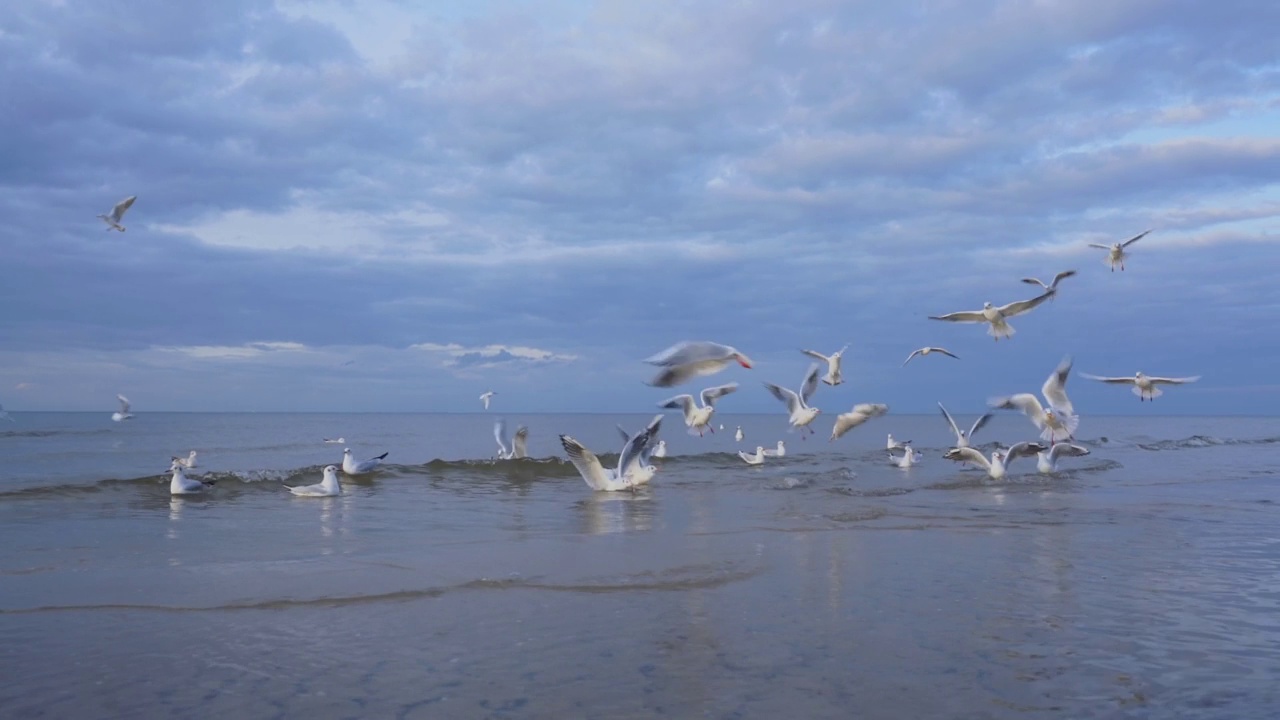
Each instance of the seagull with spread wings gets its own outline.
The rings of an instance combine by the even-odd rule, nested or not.
[[[827,373],[820,379],[826,384],[833,386],[841,385],[843,381],[841,369],[841,364],[843,353],[849,348],[847,344],[829,357],[812,350],[804,349],[801,352],[827,365]]]
[[[1021,282],[1033,285],[1038,285],[1047,293],[1052,295],[1056,293],[1058,284],[1064,279],[1077,275],[1077,270],[1068,270],[1057,273],[1053,278],[1051,282],[1047,284],[1037,278],[1032,277],[1022,278]]]
[[[1197,381],[1202,376],[1195,376],[1175,378],[1148,376],[1141,372],[1137,372],[1133,377],[1106,377],[1081,373],[1082,377],[1110,384],[1129,384],[1133,386],[1132,392],[1139,397],[1141,401],[1152,401],[1164,393],[1157,385],[1180,385]]]
[[[789,415],[789,422],[792,428],[801,429],[807,429],[811,434],[815,432],[808,426],[822,410],[808,406],[808,401],[817,387],[819,376],[819,364],[815,363],[810,366],[805,376],[799,393],[767,382],[763,384],[774,397],[785,404]],[[802,439],[808,437],[802,434]]]
[[[714,404],[719,398],[736,391],[739,384],[735,382],[708,388],[701,391],[700,395],[701,407],[696,403],[692,395],[684,394],[676,396],[659,403],[659,407],[671,409],[682,408],[685,423],[691,433],[696,432],[701,438],[704,428],[714,433],[715,429],[709,424],[715,408]]]
[[[914,350],[903,363],[904,368],[913,358],[920,356],[926,356],[933,353],[937,353],[948,356],[955,359],[960,359],[956,355],[944,348],[931,346],[929,347],[924,347]]]
[[[749,358],[732,346],[706,341],[687,341],[676,344],[644,361],[648,363],[660,366],[664,368],[649,384],[656,387],[669,387],[682,384],[694,378],[713,374],[722,370],[730,363],[736,361],[743,367],[750,369],[752,364]]]
[[[938,405],[945,419],[956,437],[954,447],[970,447],[972,436],[988,422],[992,416],[991,412],[984,414],[975,421],[968,431],[961,430],[944,406],[939,401]]]
[[[1116,243],[1109,245],[1093,243],[1088,244],[1089,247],[1106,250],[1109,252],[1104,262],[1109,266],[1113,273],[1118,266],[1121,271],[1125,271],[1124,261],[1126,257],[1126,249],[1131,245],[1144,237],[1152,231],[1149,229],[1125,241]]]
[[[1058,365],[1045,382],[1041,391],[1049,407],[1045,408],[1032,393],[1023,393],[990,400],[989,405],[994,408],[1020,410],[1041,430],[1041,437],[1044,441],[1052,443],[1071,439],[1079,423],[1079,417],[1074,414],[1074,408],[1066,393],[1065,384],[1072,366],[1072,359],[1068,356]]]
[[[107,231],[114,229],[123,233],[126,229],[121,223],[123,217],[127,210],[133,205],[138,196],[130,196],[117,203],[109,214],[103,214],[96,216],[108,225]]]
[[[663,416],[657,414],[645,429],[626,440],[620,453],[617,468],[605,469],[597,456],[575,439],[567,435],[559,435],[562,446],[573,464],[590,488],[596,491],[613,492],[632,489],[649,481],[657,470],[652,466],[645,466],[650,444],[657,435]]]
[[[1047,292],[1032,299],[1014,302],[998,307],[989,302],[984,303],[983,309],[976,311],[961,311],[939,316],[929,316],[929,319],[966,323],[985,323],[989,325],[988,333],[997,341],[1002,338],[1011,338],[1015,333],[1014,328],[1008,323],[1008,319],[1030,311],[1051,297],[1055,293]]]
[[[943,457],[950,460],[972,463],[986,470],[991,479],[1000,479],[1005,476],[1009,464],[1018,457],[1031,456],[1045,449],[1043,445],[1033,442],[1022,442],[1014,445],[1006,451],[995,450],[989,459],[973,447],[966,447],[952,448]]]

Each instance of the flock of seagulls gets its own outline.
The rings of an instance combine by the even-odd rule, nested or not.
[[[940,402],[938,407],[955,438],[954,446],[942,457],[983,469],[993,479],[1003,478],[1015,458],[1036,456],[1038,472],[1054,473],[1061,458],[1086,456],[1091,451],[1072,442],[1080,420],[1065,390],[1073,362],[1068,356],[1053,371],[1040,389],[1044,402],[1031,392],[990,399],[990,408],[1021,411],[1039,431],[1040,442],[1026,441],[992,452],[989,458],[973,446],[973,436],[992,418],[991,412],[981,415],[964,431]],[[633,434],[619,426],[622,444],[615,467],[605,468],[598,456],[570,435],[559,435],[562,448],[588,486],[597,491],[633,490],[649,482],[658,470],[651,459],[666,457],[666,443],[658,437],[664,415],[659,414],[644,428]],[[682,341],[643,361],[661,369],[646,385],[667,389],[720,372],[735,363],[751,370],[752,360],[733,346],[709,341]],[[841,365],[849,344],[829,355],[805,348],[800,352],[816,361],[808,367],[796,391],[768,381],[762,385],[784,406],[790,430],[800,432],[802,440],[816,432],[811,426],[822,411],[811,403],[820,382],[834,388],[844,383]],[[1031,276],[1020,281],[1041,288],[1041,295],[999,306],[984,302],[982,309],[927,316],[934,320],[987,325],[987,332],[995,341],[1011,339],[1016,332],[1008,320],[1026,314],[1056,296],[1061,282],[1078,274],[1075,269],[1057,273],[1048,283]],[[698,395],[680,394],[657,403],[661,409],[680,409],[687,431],[700,437],[715,430],[711,423],[717,401],[739,390],[738,382],[704,388]],[[1199,377],[1152,377],[1139,372],[1129,378],[1080,374],[1103,383],[1129,385],[1142,402],[1162,396],[1160,387],[1195,382]],[[829,443],[890,410],[886,404],[861,403],[834,418]],[[172,457],[170,491],[174,495],[201,493],[215,482],[186,477],[185,471],[196,467],[196,450],[185,457]],[[528,428],[522,425],[509,437],[504,419],[494,424],[498,460],[527,459]],[[286,487],[294,496],[323,497],[341,494],[337,465],[327,465],[318,484]],[[898,441],[889,433],[886,444],[890,462],[906,470],[924,458],[908,441]],[[1106,265],[1124,271],[1128,248],[1151,232],[1147,230],[1125,241],[1108,245],[1089,243],[1089,247],[1107,250]],[[358,461],[346,447],[341,464],[342,473],[355,476],[376,471],[389,453]],[[99,217],[112,230],[124,232],[123,218],[138,197],[128,196]],[[781,439],[773,451],[759,444],[752,453],[737,452],[747,465],[762,465],[767,457],[785,457],[786,445]],[[916,358],[937,354],[960,359],[944,347],[927,346],[911,351],[902,367]],[[116,422],[132,419],[130,400],[121,394],[111,419]],[[488,389],[478,397],[487,411],[496,392]],[[323,443],[345,444],[345,438],[324,438]],[[745,439],[740,425],[733,435],[738,443]],[[10,418],[0,407],[0,419]]]

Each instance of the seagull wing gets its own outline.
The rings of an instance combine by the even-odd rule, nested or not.
[[[659,407],[671,409],[680,408],[687,419],[694,411],[696,407],[692,396],[687,394],[681,394],[659,403]]]
[[[1077,270],[1068,270],[1057,273],[1054,278],[1049,287],[1051,288],[1055,288],[1061,280],[1077,275]]]
[[[114,206],[111,213],[111,218],[117,222],[120,221],[125,213],[132,205],[137,200],[136,196],[131,196],[121,201]]]
[[[711,360],[717,361],[729,358],[736,350],[729,346],[707,341],[686,341],[677,344],[645,360],[646,363],[669,367]]]
[[[809,399],[815,391],[819,382],[820,365],[814,362],[810,367],[806,374],[801,386],[800,397],[803,402],[807,404]]]
[[[948,451],[943,458],[955,461],[970,462],[977,464],[989,471],[991,470],[991,461],[979,451],[971,447],[965,447],[961,448],[954,448]]]
[[[1045,284],[1044,282],[1036,278],[1022,278],[1021,282],[1034,285],[1037,285],[1045,289],[1049,289],[1050,286]]]
[[[706,360],[687,364],[668,366],[653,379],[649,384],[655,387],[670,387],[683,384],[694,378],[715,373],[724,366],[724,360]]]
[[[929,316],[929,319],[941,320],[952,322],[986,322],[986,317],[981,311],[961,311],[939,316]]]
[[[795,392],[771,383],[765,382],[765,386],[773,396],[786,405],[788,412],[793,413],[802,406],[800,398]]]
[[[723,385],[704,389],[700,394],[701,401],[704,406],[712,406],[717,399],[731,393],[735,392],[738,387],[738,383],[734,382]]]
[[[801,352],[806,355],[816,359],[824,363],[830,363],[831,357],[822,354],[812,350],[802,349]]]
[[[970,439],[993,417],[993,413],[986,413],[977,419],[969,431],[968,436]]]
[[[596,490],[604,490],[609,480],[609,475],[600,462],[597,456],[575,439],[566,435],[560,435],[561,444],[572,463],[590,487]]]
[[[527,457],[527,448],[528,428],[525,426],[520,426],[517,430],[514,436],[512,446],[513,456],[516,458],[523,458]]]
[[[1061,457],[1076,457],[1090,455],[1090,450],[1082,446],[1064,442],[1055,444],[1050,448],[1048,456],[1051,464],[1055,463]]]
[[[120,404],[122,414],[128,414],[131,406],[129,401],[126,397],[119,393],[117,396],[118,401]]]
[[[633,466],[638,465],[646,450],[648,445],[657,432],[661,422],[662,416],[658,415],[642,432],[638,433],[624,444],[619,456],[619,461],[617,469],[617,477],[620,479],[633,470]]]
[[[1042,386],[1042,394],[1049,404],[1055,411],[1068,415],[1074,415],[1073,406],[1066,393],[1065,387],[1073,362],[1070,357],[1066,357],[1060,363]]]
[[[998,308],[999,312],[1006,317],[1011,317],[1025,313],[1039,305],[1052,296],[1052,293],[1046,292],[1032,299],[1014,302]]]
[[[631,434],[626,430],[619,424],[616,427],[621,436],[622,440],[624,444],[630,440]]]
[[[904,367],[915,357],[922,353],[922,349],[917,349],[912,352],[904,362],[903,365]]]
[[[508,447],[506,432],[506,424],[505,419],[501,419],[494,423],[493,433],[499,448],[499,456],[504,458],[510,455],[510,451]]]
[[[1148,376],[1147,379],[1153,384],[1178,384],[1191,383],[1197,381],[1202,376],[1194,376],[1179,378],[1174,378],[1156,377]]]
[[[1106,383],[1115,384],[1135,384],[1135,378],[1131,377],[1108,377],[1093,375],[1085,373],[1080,373],[1081,376],[1090,379]]]
[[[1152,230],[1149,229],[1128,240],[1124,241],[1121,245],[1122,248],[1125,248],[1141,239],[1151,232]]]
[[[1006,468],[1015,459],[1019,457],[1033,456],[1042,451],[1048,449],[1043,445],[1036,442],[1021,442],[1015,444],[1008,449],[1005,460]]]
[[[1087,247],[1102,249],[1106,250],[1110,250],[1112,246],[1101,244],[1093,243],[1089,243]]]
[[[1019,410],[1025,414],[1039,427],[1043,427],[1046,421],[1045,413],[1042,405],[1034,395],[1027,393],[1020,393],[1012,396],[992,399],[988,404],[994,408]]]
[[[961,432],[952,417],[942,404],[938,401],[938,406],[941,410],[942,414],[954,433],[958,441],[963,437]]]

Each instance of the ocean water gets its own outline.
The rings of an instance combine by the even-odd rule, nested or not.
[[[828,418],[808,440],[786,432],[783,415],[717,415],[726,431],[691,438],[673,414],[662,429],[671,451],[651,485],[635,493],[593,494],[563,457],[556,435],[568,432],[610,460],[619,445],[615,422],[639,430],[651,415],[506,415],[510,426],[529,425],[532,460],[493,462],[493,414],[140,414],[126,423],[110,423],[109,413],[13,413],[16,422],[0,424],[0,717],[809,718],[1274,718],[1280,701],[1280,421],[1270,418],[1085,417],[1077,436],[1093,454],[1064,460],[1058,475],[1039,475],[1032,460],[1017,460],[999,483],[943,459],[950,435],[940,416],[885,416],[827,444]],[[341,498],[294,498],[280,485],[318,482],[322,466],[340,461],[342,446],[320,442],[341,435],[359,458],[391,452],[381,473],[344,481]],[[174,498],[166,490],[169,456],[199,451],[197,474],[219,481],[205,496]],[[975,438],[980,444],[1033,439],[1025,417],[1001,414]],[[889,465],[883,443],[887,432],[915,442],[925,459],[909,471]],[[789,455],[749,468],[734,452],[786,439]]]

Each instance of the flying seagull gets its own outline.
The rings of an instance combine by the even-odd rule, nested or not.
[[[1050,294],[1056,294],[1056,290],[1058,285],[1061,280],[1071,277],[1077,274],[1077,270],[1068,270],[1057,273],[1053,278],[1051,282],[1047,284],[1037,278],[1032,277],[1022,278],[1020,282],[1039,286]]]
[[[1113,273],[1118,266],[1121,271],[1125,271],[1124,260],[1126,256],[1125,250],[1131,245],[1146,236],[1151,230],[1149,229],[1128,240],[1109,245],[1093,243],[1088,244],[1089,247],[1101,249],[1108,251],[1108,255],[1104,262],[1109,266]]]
[[[984,468],[990,477],[998,480],[1005,476],[1009,463],[1018,457],[1031,456],[1045,449],[1042,444],[1031,442],[1022,442],[1014,445],[1006,451],[994,451],[989,460],[979,451],[971,447],[952,448],[943,456],[947,459],[972,463]]]
[[[954,447],[970,447],[972,436],[988,422],[992,416],[991,412],[984,414],[977,419],[968,431],[961,430],[944,406],[939,401],[938,405],[949,426],[956,437],[956,441]]]
[[[820,379],[826,384],[833,386],[840,385],[843,381],[841,369],[841,363],[843,354],[847,349],[847,344],[829,357],[812,350],[804,349],[801,352],[827,365],[827,373]]]
[[[1055,472],[1058,460],[1062,457],[1078,457],[1090,454],[1090,450],[1082,446],[1064,442],[1054,444],[1049,450],[1040,450],[1037,454],[1037,466],[1039,472],[1047,474]]]
[[[926,356],[935,352],[957,359],[960,358],[944,348],[938,347],[923,347],[913,351],[903,363],[904,368],[915,356]]]
[[[737,391],[738,383],[734,382],[719,386],[707,388],[701,391],[700,395],[701,407],[697,404],[692,396],[687,394],[678,395],[659,403],[659,407],[671,409],[682,408],[685,423],[691,432],[695,431],[702,437],[704,428],[714,433],[715,429],[709,425],[714,409],[714,404],[719,398]]]
[[[496,393],[490,390],[483,393],[478,397],[482,402],[486,410],[489,409],[491,399]]]
[[[682,384],[696,377],[709,375],[719,372],[731,362],[735,361],[748,370],[752,367],[751,360],[737,349],[730,346],[708,341],[686,341],[677,344],[645,360],[646,363],[657,365],[664,368],[649,384],[656,387],[670,387]]]
[[[833,441],[849,431],[873,418],[885,415],[889,409],[886,404],[868,404],[864,403],[855,405],[850,412],[839,414],[834,422],[829,442]]]
[[[1065,391],[1065,384],[1072,366],[1072,359],[1068,356],[1058,365],[1045,382],[1041,391],[1049,407],[1046,409],[1032,393],[1024,393],[992,399],[988,402],[992,408],[1020,410],[1042,431],[1041,438],[1050,443],[1071,439],[1079,423],[1079,418],[1074,413],[1074,408]]]
[[[978,311],[961,311],[939,316],[929,316],[929,319],[967,323],[989,323],[988,333],[997,341],[1002,338],[1011,338],[1015,333],[1014,328],[1007,323],[1008,319],[1027,312],[1036,307],[1052,296],[1054,292],[1046,292],[1032,299],[1013,302],[1003,306],[997,307],[988,302],[984,303],[983,309]]]
[[[816,389],[818,384],[819,365],[815,363],[810,366],[805,376],[799,393],[767,382],[763,384],[774,397],[786,405],[789,416],[789,423],[794,429],[806,428],[817,416],[821,411],[808,405],[808,400]],[[808,428],[810,433],[814,432],[812,428]]]
[[[1157,385],[1179,385],[1197,381],[1202,376],[1196,376],[1177,378],[1158,377],[1145,375],[1141,372],[1137,372],[1133,377],[1105,377],[1081,373],[1082,377],[1111,384],[1128,384],[1133,385],[1132,392],[1139,397],[1140,401],[1153,400],[1163,394]]]
[[[121,232],[127,230],[121,223],[123,217],[126,212],[133,204],[138,196],[129,196],[115,205],[110,213],[96,216],[103,220],[108,226],[107,231],[114,229]]]

